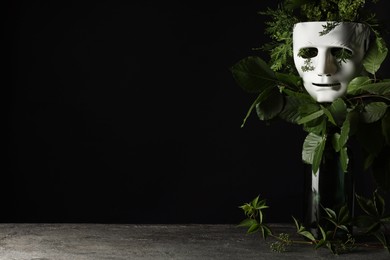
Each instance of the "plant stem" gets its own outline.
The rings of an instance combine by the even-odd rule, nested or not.
[[[388,98],[384,96],[378,95],[363,95],[354,97],[348,99],[349,102],[349,100],[360,99],[373,97],[376,98],[380,98],[390,101],[390,98]]]

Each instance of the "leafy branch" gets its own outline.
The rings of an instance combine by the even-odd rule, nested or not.
[[[382,196],[376,190],[373,194],[373,199],[367,199],[356,194],[356,197],[365,214],[352,219],[347,206],[343,205],[337,212],[329,208],[323,208],[326,214],[324,220],[326,221],[324,225],[317,225],[321,235],[318,236],[308,229],[294,217],[293,218],[296,229],[296,234],[302,237],[304,240],[297,240],[291,239],[291,234],[281,233],[277,235],[273,233],[270,227],[264,221],[264,214],[263,210],[270,208],[266,204],[266,200],[262,199],[258,196],[251,201],[239,207],[243,210],[246,217],[238,226],[247,228],[247,234],[252,234],[260,231],[263,239],[272,238],[276,240],[270,244],[270,249],[275,252],[285,252],[291,245],[298,244],[312,246],[314,249],[325,248],[329,249],[335,255],[347,253],[352,251],[358,247],[375,248],[387,248],[390,254],[390,239],[386,225],[390,223],[390,216],[385,214],[385,202]],[[351,226],[356,226],[361,228],[365,228],[365,234],[375,236],[381,244],[371,243],[357,243],[356,238],[351,231]]]
[[[270,122],[279,119],[295,124],[301,125],[308,134],[303,144],[302,151],[302,161],[312,165],[314,173],[321,164],[324,149],[327,144],[332,144],[334,151],[340,155],[343,172],[347,171],[349,159],[348,154],[348,140],[356,138],[364,150],[365,162],[366,167],[372,167],[374,178],[379,187],[385,190],[390,190],[390,167],[387,162],[390,154],[390,79],[374,79],[368,76],[359,76],[350,81],[345,96],[337,99],[331,103],[318,104],[303,88],[301,79],[293,74],[274,72],[260,57],[251,56],[241,60],[230,68],[237,83],[247,92],[257,94],[257,98],[251,105],[243,121],[243,128],[253,111],[261,121]],[[364,62],[367,67],[380,68],[378,64],[387,53],[383,53],[373,60],[369,54]]]

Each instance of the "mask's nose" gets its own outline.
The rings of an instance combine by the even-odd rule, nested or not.
[[[317,56],[317,62],[315,68],[315,72],[316,72],[318,76],[330,76],[336,73],[337,69],[337,63],[335,59],[331,53],[330,50],[323,50],[319,52]]]

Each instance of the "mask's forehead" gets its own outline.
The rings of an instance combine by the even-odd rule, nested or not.
[[[353,46],[350,41],[346,39],[341,35],[337,35],[337,37],[321,36],[317,33],[312,33],[314,34],[306,34],[304,38],[301,38],[295,42],[296,46],[299,46],[300,48],[305,47],[339,47],[352,48]]]
[[[305,23],[300,23],[296,24],[294,28],[293,39],[294,49],[298,49],[306,47],[343,47],[354,50],[362,48],[366,44],[368,37],[367,33],[363,25],[353,23],[341,24],[337,26],[332,30],[328,33],[324,35],[319,34],[324,30],[323,26],[326,22],[321,23],[319,22],[307,22]]]

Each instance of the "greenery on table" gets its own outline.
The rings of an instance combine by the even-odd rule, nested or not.
[[[317,172],[322,162],[325,148],[329,146],[340,156],[343,171],[347,173],[349,160],[348,153],[350,139],[355,139],[362,149],[364,160],[364,170],[371,169],[377,188],[371,200],[356,195],[358,203],[367,215],[352,220],[346,207],[337,213],[334,209],[325,209],[329,221],[335,225],[333,231],[320,227],[322,239],[317,240],[294,218],[298,233],[302,235],[317,248],[326,246],[336,253],[350,250],[356,245],[350,235],[341,240],[330,239],[338,229],[343,230],[347,222],[367,229],[367,234],[372,234],[377,237],[381,244],[388,248],[390,238],[386,236],[385,223],[390,221],[389,217],[384,215],[384,201],[380,193],[390,191],[390,79],[378,77],[378,72],[387,55],[388,50],[380,32],[380,28],[373,14],[365,9],[366,0],[285,0],[276,10],[268,9],[260,14],[271,16],[271,21],[267,23],[266,33],[271,36],[271,43],[262,46],[260,50],[270,51],[269,63],[257,56],[250,56],[242,59],[230,68],[236,82],[244,91],[257,96],[249,108],[241,127],[245,125],[247,118],[255,111],[259,119],[268,125],[278,119],[301,126],[307,133],[302,149],[302,161],[311,165],[313,172]],[[326,33],[343,21],[362,22],[369,26],[373,35],[369,49],[363,61],[364,72],[349,83],[346,95],[330,103],[317,103],[306,91],[293,63],[292,34],[294,23],[315,20],[329,20],[322,33]],[[272,236],[280,242],[273,245],[277,251],[292,243],[286,234],[276,236],[263,221],[263,210],[268,207],[263,200],[256,198],[250,203],[246,203],[241,207],[248,218],[239,225],[248,227],[249,234],[260,230],[264,238]],[[343,62],[341,55],[339,63]]]
[[[238,226],[247,228],[247,233],[252,234],[256,232],[261,232],[261,236],[265,239],[272,237],[275,241],[270,245],[271,251],[281,252],[286,251],[288,247],[297,244],[305,244],[311,246],[315,249],[323,248],[327,248],[334,254],[342,254],[347,253],[359,247],[378,248],[386,248],[390,254],[390,236],[388,232],[388,228],[390,223],[390,215],[385,213],[385,201],[377,189],[370,199],[357,195],[356,196],[359,205],[364,213],[356,217],[352,217],[348,209],[347,205],[343,205],[338,211],[329,208],[325,208],[326,215],[324,218],[329,225],[319,226],[321,233],[321,238],[316,238],[315,234],[305,228],[297,219],[293,217],[296,229],[296,233],[304,239],[298,240],[293,240],[291,234],[283,233],[275,234],[270,227],[264,220],[264,210],[270,207],[266,204],[266,200],[262,199],[258,196],[251,201],[240,206],[247,218],[242,221]],[[351,225],[360,229],[363,235],[375,237],[378,241],[376,244],[359,241],[359,237],[351,233],[348,227]]]

